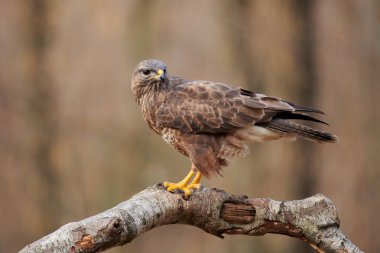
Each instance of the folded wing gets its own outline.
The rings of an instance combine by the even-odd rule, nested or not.
[[[165,102],[156,111],[156,122],[162,126],[178,129],[184,132],[193,133],[211,133],[215,134],[228,133],[237,129],[246,127],[257,123],[270,121],[275,115],[281,112],[286,112],[291,113],[295,111],[294,107],[278,98],[270,97],[260,94],[256,94],[250,91],[242,89],[234,88],[226,84],[203,81],[185,81],[177,84],[167,91]]]

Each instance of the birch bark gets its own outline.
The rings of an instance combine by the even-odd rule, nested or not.
[[[158,226],[178,223],[196,226],[208,233],[223,238],[223,234],[240,234],[258,236],[268,233],[277,233],[299,238],[307,243],[319,252],[362,252],[339,229],[340,224],[337,211],[332,201],[320,194],[302,200],[284,201],[278,201],[267,198],[250,198],[231,195],[222,190],[206,188],[193,194],[186,201],[181,194],[168,193],[162,185],[158,184],[147,189],[137,194],[130,199],[104,212],[77,222],[73,222],[65,225],[54,232],[25,247],[20,252],[24,253],[29,252],[98,252],[128,243],[141,234]]]

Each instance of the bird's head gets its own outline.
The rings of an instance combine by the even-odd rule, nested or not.
[[[148,59],[150,60],[145,60],[139,63],[136,67],[133,73],[132,78],[132,82],[131,87],[134,94],[137,98],[142,95],[146,92],[152,90],[156,91],[164,87],[168,83],[167,68],[164,62],[158,60],[152,59]]]

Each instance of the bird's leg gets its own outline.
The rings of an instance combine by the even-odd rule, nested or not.
[[[189,183],[188,188],[193,189],[198,189],[198,191],[201,187],[201,184],[199,183],[202,176],[201,172],[197,172],[196,176],[194,178],[190,184]]]

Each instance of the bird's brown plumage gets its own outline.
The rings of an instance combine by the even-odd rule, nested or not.
[[[195,168],[206,176],[219,172],[229,159],[244,155],[248,152],[247,143],[255,141],[264,141],[285,138],[299,137],[319,142],[336,142],[336,136],[302,125],[289,121],[289,119],[299,119],[324,123],[304,113],[321,113],[320,111],[310,108],[298,106],[275,97],[271,97],[221,83],[196,80],[190,81],[177,77],[169,76],[166,72],[166,66],[163,62],[156,60],[145,60],[137,65],[132,78],[132,90],[136,100],[140,106],[144,117],[150,127],[157,133],[161,135],[166,142],[183,154],[190,158]]]

